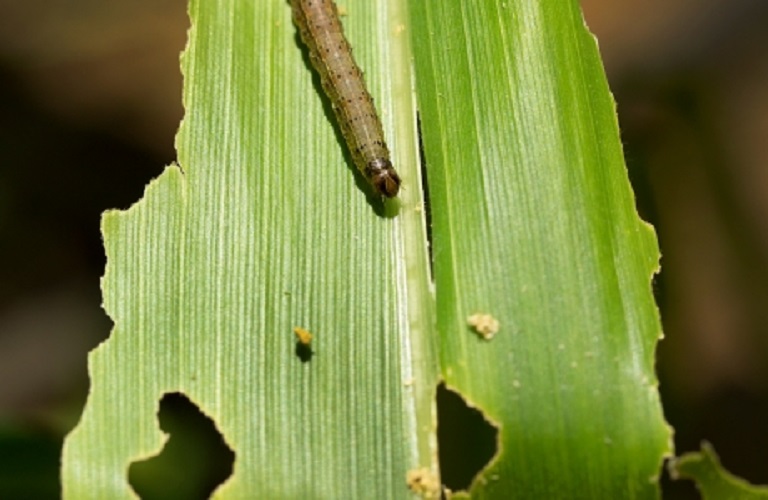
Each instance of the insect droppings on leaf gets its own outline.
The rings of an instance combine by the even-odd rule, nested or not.
[[[409,470],[405,479],[410,490],[426,499],[440,498],[441,486],[439,481],[429,468],[424,467],[422,468]]]
[[[498,320],[489,314],[477,313],[467,317],[467,324],[481,337],[485,340],[491,340],[499,330],[500,325]]]
[[[304,328],[296,326],[293,330],[297,340],[296,339],[295,353],[300,360],[305,363],[311,360],[314,353],[311,346],[311,343],[313,339],[313,334]]]

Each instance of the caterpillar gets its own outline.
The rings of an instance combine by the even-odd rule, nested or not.
[[[290,0],[293,20],[299,31],[301,39],[308,49],[310,61],[320,77],[322,87],[330,100],[347,145],[358,169],[378,193],[388,198],[396,197],[402,181],[391,164],[389,151],[384,138],[382,125],[374,105],[373,100],[365,85],[362,72],[353,58],[351,48],[344,34],[335,3],[331,0]]]

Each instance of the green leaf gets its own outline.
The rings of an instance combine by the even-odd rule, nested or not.
[[[127,211],[106,213],[102,226],[108,262],[103,284],[105,308],[116,324],[110,338],[90,355],[91,392],[82,419],[65,444],[62,473],[65,498],[117,498],[132,495],[125,477],[128,464],[160,452],[164,442],[155,414],[162,394],[180,390],[212,418],[236,455],[234,475],[218,492],[225,498],[389,498],[406,494],[406,470],[419,466],[432,466],[431,409],[438,368],[429,347],[434,320],[430,300],[425,230],[419,185],[414,109],[410,88],[409,37],[391,35],[404,14],[396,5],[349,2],[348,33],[382,112],[406,186],[397,217],[379,217],[380,201],[366,196],[365,186],[349,161],[329,107],[299,42],[287,2],[219,1],[194,0],[190,5],[191,30],[183,58],[185,118],[177,138],[179,166],[171,166],[148,186],[144,199]],[[294,354],[296,325],[314,333],[314,357],[305,364]],[[397,115],[394,111],[393,93],[399,93]]]
[[[768,487],[755,486],[731,474],[723,468],[712,446],[704,441],[701,453],[688,453],[669,462],[669,470],[674,479],[688,478],[695,481],[704,499],[730,499],[735,500],[768,499]]]
[[[492,466],[474,483],[472,498],[492,498],[645,498],[657,496],[656,476],[663,455],[670,450],[670,436],[661,411],[654,368],[654,347],[662,332],[649,284],[659,262],[655,232],[638,218],[625,169],[614,108],[594,40],[585,27],[576,1],[472,2],[410,2],[417,87],[433,219],[435,283],[442,372],[447,383],[500,427],[500,452]],[[476,313],[489,313],[500,322],[500,331],[489,342],[471,334],[465,319]]]
[[[594,41],[584,27],[576,2],[346,0],[345,30],[377,104],[404,188],[398,201],[382,205],[353,166],[332,112],[292,25],[287,1],[191,0],[189,43],[182,60],[186,116],[177,137],[178,162],[149,185],[143,199],[129,210],[105,213],[102,226],[108,262],[103,284],[105,308],[115,323],[112,336],[89,357],[92,388],[81,422],[65,442],[61,471],[65,498],[128,497],[127,465],[160,452],[164,442],[155,414],[162,394],[181,391],[213,420],[236,455],[233,477],[216,492],[221,497],[404,498],[408,471],[423,467],[437,475],[433,401],[439,375],[499,428],[499,454],[473,484],[473,498],[656,497],[655,478],[669,441],[656,390],[652,353],[661,330],[649,286],[659,258],[654,233],[637,217],[623,162],[615,113]],[[417,101],[422,131],[432,221],[434,285],[431,280],[416,120]],[[491,313],[502,325],[494,339],[482,340],[466,325],[468,315]],[[294,355],[296,325],[313,332],[313,358],[305,364]]]

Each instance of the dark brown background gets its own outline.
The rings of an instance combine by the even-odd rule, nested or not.
[[[174,159],[173,138],[182,114],[178,56],[184,45],[188,23],[183,0],[0,0],[0,498],[20,491],[55,498],[58,490],[58,458],[62,437],[76,422],[87,393],[86,352],[108,336],[110,323],[100,308],[99,278],[105,265],[99,230],[99,214],[107,208],[125,208],[140,198],[144,185]],[[617,103],[627,161],[642,216],[657,227],[663,256],[663,272],[654,283],[667,336],[659,348],[659,371],[665,413],[675,428],[678,452],[696,449],[703,438],[712,442],[728,469],[754,482],[768,483],[768,267],[768,28],[768,2],[761,0],[581,0],[588,25],[597,36]],[[668,499],[692,495],[692,489],[680,483],[666,488]]]

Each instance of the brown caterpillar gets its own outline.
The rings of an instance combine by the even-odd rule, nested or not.
[[[381,195],[391,198],[397,195],[401,181],[391,163],[389,151],[385,142],[382,125],[374,106],[373,100],[366,88],[361,71],[353,58],[350,46],[343,33],[336,6],[332,0],[291,0],[293,19],[299,30],[302,41],[308,47],[310,60],[320,77],[323,88],[330,100],[345,139],[358,169]]]

